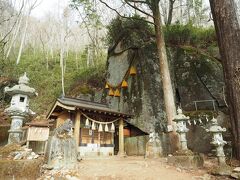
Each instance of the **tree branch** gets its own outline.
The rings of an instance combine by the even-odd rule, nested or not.
[[[134,17],[127,17],[122,15],[115,9],[111,7],[105,2],[101,0],[99,0],[100,2],[113,11],[119,15],[117,16],[120,16],[122,18],[131,19],[129,18],[139,20],[144,22],[149,23],[153,25],[155,25],[153,22],[142,19],[141,19]]]
[[[140,3],[149,5],[149,3],[145,2],[147,1],[135,0],[128,0],[128,2]]]
[[[18,20],[16,20],[10,29],[4,36],[0,41],[0,43],[2,43],[12,31],[17,23]],[[24,6],[24,5],[24,0],[18,14],[17,15],[18,18],[21,14]]]
[[[154,18],[153,15],[150,14],[142,10],[128,2],[128,0],[124,0],[125,3],[131,7],[144,14],[153,18]]]
[[[80,17],[81,17],[83,25],[84,23],[87,30],[88,35],[90,38],[93,44],[94,44],[94,39],[91,34],[90,31],[90,30],[86,21],[85,20],[85,19],[82,15],[78,7],[76,7],[76,8],[78,12]]]

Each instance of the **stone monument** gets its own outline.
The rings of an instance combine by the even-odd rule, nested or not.
[[[160,138],[159,139],[158,133],[157,133],[153,131],[151,131],[151,133],[149,135],[149,140],[146,144],[146,152],[145,157],[148,158],[157,158],[161,157],[162,153]]]
[[[47,164],[49,168],[57,169],[66,168],[73,168],[75,165],[77,161],[77,145],[72,132],[72,127],[73,127],[71,119],[67,119],[62,125],[54,130],[52,137],[49,138],[45,157],[46,157],[47,161]]]
[[[28,86],[29,80],[29,79],[26,75],[26,71],[25,74],[19,78],[18,84],[10,88],[11,87],[5,87],[4,92],[9,95],[12,96],[10,107],[8,107],[5,111],[11,118],[11,126],[9,132],[8,144],[14,143],[18,143],[21,141],[22,131],[21,129],[24,121],[30,116],[35,115],[35,114],[29,107],[29,101],[30,97],[37,96],[35,89]]]

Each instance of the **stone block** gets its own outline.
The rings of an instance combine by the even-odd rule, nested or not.
[[[229,166],[225,164],[226,165],[222,165],[211,170],[210,173],[214,175],[223,176],[230,176],[234,174],[235,176],[236,174],[237,173],[233,174],[235,173],[232,174],[232,168]]]
[[[177,156],[169,156],[167,159],[168,163],[170,164],[174,164],[176,166],[188,168],[193,168],[193,169],[201,167],[203,167],[203,164],[204,162],[202,157],[198,155],[181,155]]]
[[[146,147],[146,158],[158,158],[162,156],[162,151],[160,142],[147,142]]]

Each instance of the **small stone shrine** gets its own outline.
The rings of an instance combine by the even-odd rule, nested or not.
[[[35,115],[35,114],[29,107],[29,98],[32,97],[37,96],[35,89],[28,86],[29,80],[29,78],[25,74],[19,78],[18,85],[16,85],[10,88],[11,87],[6,87],[4,90],[5,93],[11,96],[12,96],[10,107],[9,107],[4,111],[12,118],[10,130],[8,131],[9,133],[8,144],[21,142],[22,134],[22,129],[23,122],[27,120],[29,116]]]

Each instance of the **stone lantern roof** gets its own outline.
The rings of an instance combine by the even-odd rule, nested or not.
[[[20,77],[18,82],[19,84],[23,84],[27,85],[29,83],[29,79],[26,75],[26,71],[23,76]]]
[[[222,128],[222,127],[218,125],[217,120],[218,119],[213,118],[211,121],[211,126],[208,131],[212,133],[214,133],[225,132],[226,130],[226,128]]]
[[[4,92],[12,96],[16,94],[21,94],[26,95],[31,97],[33,96],[37,96],[37,94],[34,88],[32,88],[28,86],[29,80],[29,79],[26,74],[26,71],[23,76],[20,77],[18,82],[19,84],[14,86],[10,88],[11,87],[5,87]]]
[[[175,116],[173,121],[177,122],[180,121],[185,121],[189,120],[189,117],[184,115],[182,111],[182,109],[178,108],[177,111],[177,115]]]

